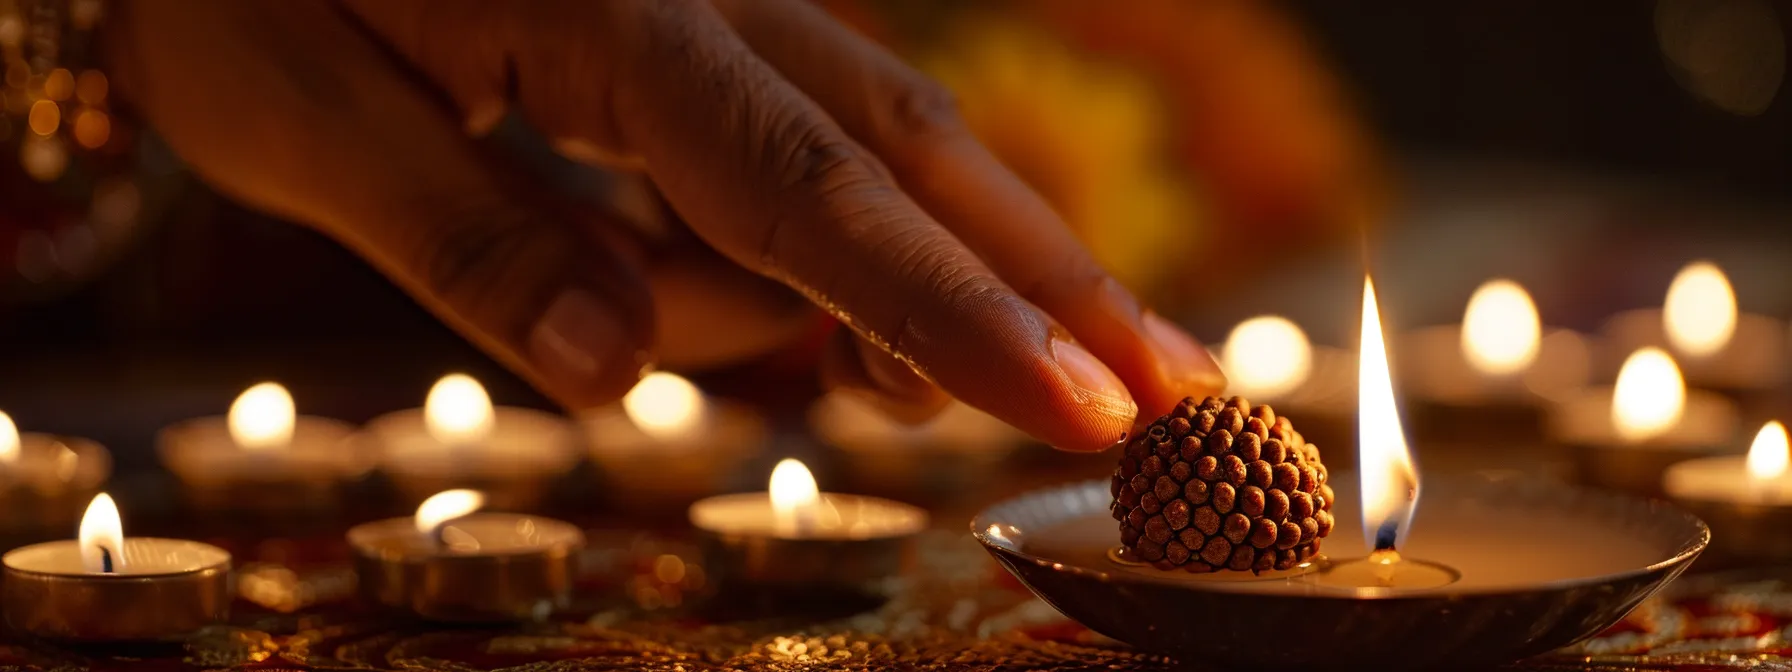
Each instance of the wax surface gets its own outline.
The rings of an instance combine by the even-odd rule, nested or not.
[[[799,534],[797,538],[836,540],[872,539],[912,534],[926,527],[927,515],[916,507],[881,498],[823,493],[815,511],[812,527]],[[768,493],[746,493],[708,498],[695,503],[690,507],[689,516],[693,526],[718,533],[774,537],[790,537],[778,533],[775,514]]]
[[[1777,477],[1758,481],[1748,475],[1745,456],[1735,455],[1689,460],[1673,465],[1663,477],[1664,490],[1673,498],[1714,502],[1729,502],[1741,504],[1758,504],[1779,506],[1792,505],[1792,471]]]
[[[1442,590],[1464,590],[1516,588],[1638,571],[1676,555],[1680,542],[1628,521],[1608,516],[1599,508],[1516,501],[1489,501],[1443,491],[1422,493],[1412,530],[1400,552],[1405,557],[1443,564],[1461,573],[1461,579]],[[1247,572],[1222,572],[1205,576],[1145,567],[1121,567],[1107,558],[1108,550],[1118,543],[1117,523],[1104,513],[1093,513],[1040,529],[1025,530],[1021,550],[1051,561],[1103,571],[1137,573],[1175,581],[1237,581],[1247,588],[1286,592],[1292,582],[1263,581]],[[1369,554],[1362,533],[1360,510],[1351,475],[1333,474],[1338,495],[1335,530],[1323,541],[1321,552],[1331,559],[1359,558]]]
[[[158,438],[158,451],[163,462],[183,480],[199,481],[222,480],[252,476],[271,480],[358,476],[371,468],[371,458],[349,442],[354,432],[353,427],[340,421],[310,416],[296,416],[291,442],[286,446],[254,451],[242,449],[230,434],[226,416],[213,416],[190,420],[166,428]]]
[[[519,554],[566,548],[584,541],[577,527],[565,522],[544,517],[504,513],[477,513],[445,523],[442,538],[450,543],[445,546],[417,531],[412,517],[392,518],[356,526],[348,532],[348,540],[357,550],[374,555],[435,556],[464,555],[468,556]]]
[[[1635,444],[1635,448],[1644,450],[1653,448],[1727,451],[1734,444],[1739,418],[1735,404],[1722,396],[1702,390],[1688,389],[1681,421],[1664,433]],[[1627,442],[1617,433],[1612,416],[1613,390],[1611,386],[1587,388],[1555,408],[1550,420],[1554,437],[1565,443],[1593,446],[1626,446]]]
[[[46,574],[89,576],[147,576],[185,573],[229,564],[230,555],[221,548],[195,541],[147,537],[129,537],[123,541],[122,562],[116,562],[112,573],[90,572],[84,567],[78,542],[74,540],[54,541],[23,547],[6,553],[0,561],[9,569]]]
[[[412,474],[458,474],[473,473],[489,476],[558,472],[569,467],[576,458],[573,424],[562,417],[528,409],[496,406],[489,435],[476,443],[465,445],[445,445],[428,432],[421,409],[400,411],[377,418],[367,426],[366,435],[378,451],[381,466],[388,471]]]

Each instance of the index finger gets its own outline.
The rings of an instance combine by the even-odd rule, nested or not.
[[[912,202],[885,170],[814,103],[751,52],[706,3],[635,3],[638,42],[612,84],[618,138],[642,157],[659,187],[698,234],[735,261],[787,283],[830,311],[865,338],[896,355],[957,396],[1066,449],[1099,449],[1122,438],[1138,411],[1119,379],[1065,331],[994,275],[977,256]]]

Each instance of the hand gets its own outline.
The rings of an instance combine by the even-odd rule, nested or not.
[[[1125,437],[1141,407],[1154,414],[1181,398],[1217,392],[1225,381],[1206,349],[1148,310],[1102,271],[1045,204],[964,131],[948,93],[800,0],[573,0],[499,4],[482,0],[179,0],[116,4],[113,62],[123,91],[201,178],[246,202],[316,227],[362,255],[448,323],[571,409],[608,402],[627,390],[656,355],[656,325],[693,325],[691,301],[666,297],[661,262],[598,214],[571,209],[517,179],[473,139],[509,112],[518,113],[570,158],[642,170],[702,241],[740,267],[793,288],[850,327],[830,348],[822,374],[831,386],[868,391],[899,415],[923,416],[954,395],[1064,449],[1094,451]],[[769,312],[784,310],[763,286],[739,282],[731,268],[688,283],[681,295],[709,297],[711,306],[761,301]],[[731,321],[707,326],[717,340],[777,340]]]

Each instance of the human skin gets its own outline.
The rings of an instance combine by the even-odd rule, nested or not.
[[[705,315],[732,315],[710,328],[740,354],[773,349],[794,332],[779,297],[793,290],[846,325],[829,346],[820,372],[829,387],[863,392],[899,418],[922,419],[955,396],[1065,450],[1099,450],[1125,437],[1137,415],[1221,390],[1225,379],[1203,345],[1140,303],[1101,268],[1045,204],[967,133],[947,92],[802,0],[573,0],[508,3],[473,0],[142,0],[115,4],[107,39],[119,88],[203,180],[244,202],[320,230],[365,258],[448,324],[571,410],[607,403],[624,393],[654,362],[685,357],[659,348],[659,324],[704,324]],[[703,245],[657,250],[602,213],[577,208],[526,182],[476,140],[507,114],[518,114],[569,158],[644,174]]]

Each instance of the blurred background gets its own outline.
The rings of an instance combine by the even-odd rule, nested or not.
[[[1317,343],[1353,348],[1365,258],[1376,272],[1390,331],[1458,321],[1470,293],[1488,277],[1512,277],[1531,291],[1544,324],[1592,332],[1619,310],[1659,306],[1669,281],[1688,260],[1713,259],[1730,275],[1741,310],[1782,320],[1792,313],[1792,232],[1785,224],[1785,186],[1792,182],[1792,115],[1782,90],[1791,2],[1759,0],[1381,2],[1369,6],[1302,0],[1271,3],[1175,0],[986,2],[826,0],[834,13],[957,91],[969,123],[1002,158],[1039,190],[1121,278],[1215,345],[1241,320],[1261,313],[1289,316]],[[8,64],[0,129],[0,405],[27,428],[92,436],[113,447],[122,471],[155,464],[147,445],[156,428],[183,418],[221,412],[248,383],[270,378],[286,383],[305,412],[357,421],[418,403],[444,371],[472,371],[501,403],[541,407],[544,401],[440,325],[359,260],[309,230],[249,212],[187,177],[150,130],[133,125],[128,101],[110,98],[103,73],[80,68],[45,74]],[[793,417],[816,392],[803,345],[781,356],[720,370],[690,372],[710,393],[747,399],[775,417]],[[519,128],[497,136],[545,179],[601,193],[604,179],[543,154]]]

